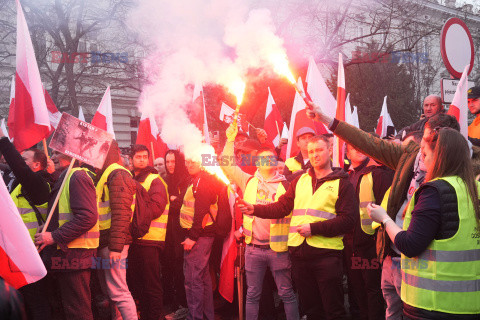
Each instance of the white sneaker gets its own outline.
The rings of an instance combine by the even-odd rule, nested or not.
[[[184,306],[179,306],[178,310],[167,315],[165,317],[166,320],[178,320],[186,318],[186,317],[188,313],[188,308],[182,307]]]

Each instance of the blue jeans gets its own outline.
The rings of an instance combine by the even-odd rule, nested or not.
[[[288,252],[276,252],[270,249],[262,249],[247,245],[245,256],[245,265],[247,286],[248,286],[246,298],[246,320],[258,320],[259,304],[262,291],[263,279],[268,266],[271,271],[278,289],[278,293],[283,302],[287,320],[295,320],[299,319],[298,305],[292,285],[291,272],[291,262]]]
[[[185,287],[188,309],[189,309],[187,319],[190,320],[214,320],[214,308],[213,301],[212,282],[209,270],[209,259],[214,239],[213,237],[200,237],[196,242],[192,249],[188,252],[184,251],[184,265]]]
[[[401,320],[403,313],[403,304],[401,298],[401,257],[395,257],[387,256],[383,262],[381,282],[381,287],[384,299],[387,305],[385,320]]]

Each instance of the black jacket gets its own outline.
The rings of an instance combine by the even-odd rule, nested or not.
[[[40,205],[45,203],[49,200],[50,190],[50,184],[53,184],[53,181],[48,173],[44,170],[36,172],[32,171],[25,162],[19,152],[15,148],[8,138],[4,137],[0,139],[0,150],[13,173],[16,179],[16,184],[22,184],[22,194],[26,195],[31,202],[35,205]],[[13,185],[11,191],[16,187]]]
[[[385,193],[391,185],[393,179],[394,171],[384,166],[367,165],[370,160],[368,157],[365,162],[360,166],[349,172],[351,182],[354,185],[357,199],[359,199],[360,184],[362,177],[371,172],[373,181],[373,192],[376,204],[380,205],[383,199]],[[353,232],[345,235],[344,240],[345,246],[353,246],[353,253],[357,256],[364,258],[376,258],[376,237],[377,233],[370,235],[366,234],[361,228],[360,219],[357,219]]]
[[[52,233],[52,236],[56,243],[45,248],[42,252],[42,258],[47,267],[53,271],[68,271],[82,269],[88,269],[92,267],[92,262],[96,252],[96,249],[67,248],[67,244],[91,229],[98,222],[98,214],[95,187],[91,175],[83,170],[80,170],[73,173],[71,177],[69,189],[70,197],[70,204],[73,214],[72,220],[59,227],[59,210],[57,205],[47,230]],[[66,173],[65,169],[53,187],[50,199],[48,203],[48,211],[50,211]]]
[[[221,190],[222,184],[216,177],[202,170],[197,175],[193,177],[191,185],[193,186],[193,191],[195,199],[194,208],[194,217],[192,227],[186,232],[186,237],[192,240],[197,241],[199,237],[215,237],[215,224],[209,225],[202,229],[202,222],[205,216],[209,214],[211,205],[216,203]]]
[[[148,207],[152,212],[152,218],[155,219],[159,218],[164,212],[165,208],[168,203],[168,194],[165,186],[161,180],[158,178],[153,180],[153,181],[148,192],[150,198],[148,203]],[[152,167],[148,167],[144,169],[137,175],[134,174],[134,179],[140,183],[144,182],[147,177],[151,174],[158,174],[158,171]],[[164,242],[150,240],[134,239],[132,243],[143,245],[164,247]]]
[[[335,206],[336,215],[335,219],[318,222],[310,224],[312,235],[321,235],[325,237],[333,237],[351,232],[354,226],[356,219],[359,215],[358,201],[356,200],[354,188],[348,179],[348,174],[340,168],[333,168],[333,172],[321,179],[316,180],[313,168],[307,171],[312,178],[313,193],[325,182],[333,180],[340,179],[338,195],[338,199]],[[254,215],[262,218],[271,219],[276,219],[285,217],[293,211],[297,183],[300,178],[298,176],[290,185],[285,194],[279,197],[277,202],[266,205],[254,205]],[[316,248],[309,246],[305,240],[299,247],[291,247],[290,251],[293,256],[297,256],[308,257],[309,255],[326,254],[333,254],[337,255],[341,253],[341,250],[324,249]]]
[[[294,180],[306,171],[312,167],[309,160],[305,165],[303,157],[301,152],[299,151],[297,155],[293,158],[301,165],[301,171],[296,173],[292,172],[286,165],[284,168],[283,174],[287,180],[288,181],[290,182]]]

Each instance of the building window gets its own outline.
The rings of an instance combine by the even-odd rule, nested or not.
[[[137,132],[135,131],[131,131],[131,143],[132,145],[136,144],[137,136]]]
[[[130,127],[134,128],[138,128],[140,120],[140,118],[138,117],[131,117],[130,120]]]

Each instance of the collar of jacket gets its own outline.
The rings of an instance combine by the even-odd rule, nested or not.
[[[348,180],[348,173],[346,173],[343,169],[338,167],[334,167],[333,169],[332,167],[332,172],[326,176],[319,179],[316,178],[315,173],[313,168],[308,169],[308,173],[312,178],[312,179],[318,183],[318,182],[322,182],[334,180],[338,179],[347,178]]]
[[[135,180],[141,183],[142,182],[147,178],[149,174],[158,174],[158,171],[154,168],[150,166],[147,166],[147,167],[141,170],[137,176],[133,171],[132,173]]]

